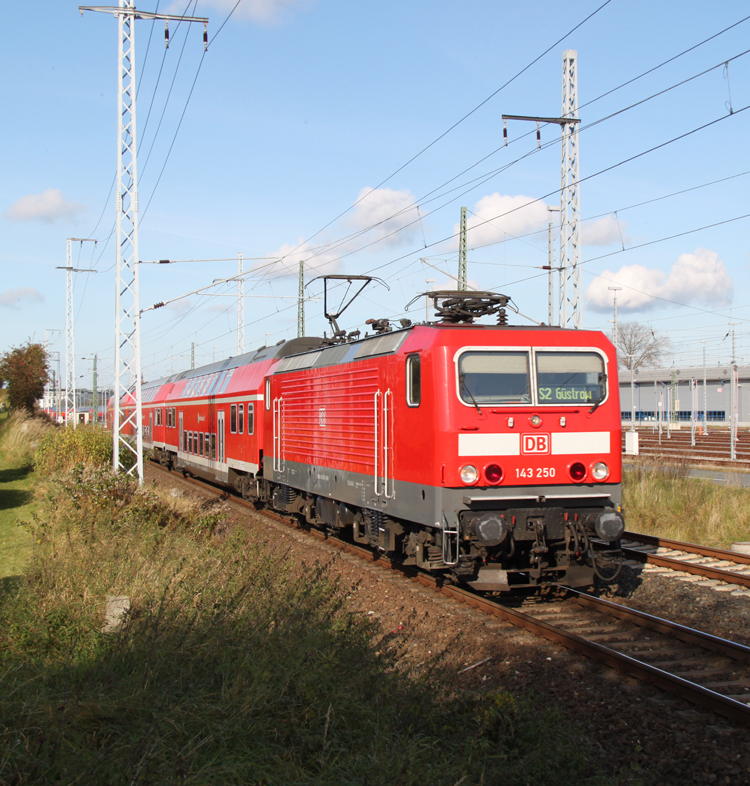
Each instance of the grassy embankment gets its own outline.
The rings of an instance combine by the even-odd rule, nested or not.
[[[0,581],[6,581],[21,574],[32,550],[32,538],[30,532],[18,525],[20,521],[30,522],[35,507],[33,499],[34,475],[32,466],[33,450],[31,446],[36,440],[38,429],[33,421],[14,422],[6,412],[0,415]]]
[[[399,662],[400,639],[382,634],[367,621],[348,612],[345,594],[323,567],[293,564],[281,549],[272,552],[245,528],[218,532],[216,518],[185,501],[144,489],[106,471],[76,469],[55,479],[48,468],[37,490],[33,552],[22,580],[0,597],[0,782],[18,784],[74,783],[279,784],[504,784],[554,783],[559,786],[610,783],[594,776],[585,760],[590,744],[540,701],[527,705],[505,693],[456,695],[438,665],[422,678],[406,672]],[[101,633],[106,596],[129,596],[131,609],[116,633]],[[46,456],[62,455],[50,445]]]
[[[623,503],[627,528],[631,530],[677,540],[730,549],[732,542],[750,541],[750,489],[732,483],[731,472],[726,485],[689,477],[686,464],[679,464],[667,469],[657,467],[656,462],[641,457],[633,462],[634,466],[623,474]]]

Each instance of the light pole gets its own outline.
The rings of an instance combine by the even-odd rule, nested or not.
[[[707,386],[706,363],[706,346],[707,341],[700,341],[703,345],[703,433],[707,435]]]
[[[618,342],[618,326],[617,295],[618,291],[622,290],[622,287],[616,286],[611,286],[607,289],[613,291],[613,339],[613,343],[617,350]]]
[[[635,431],[635,408],[634,385],[634,378],[635,354],[630,353],[625,356],[630,359],[631,393],[631,426],[630,431]]]

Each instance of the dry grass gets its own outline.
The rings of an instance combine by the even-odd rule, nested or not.
[[[2,436],[2,450],[7,465],[15,468],[29,466],[33,463],[35,453],[43,438],[46,434],[54,429],[47,418],[30,416],[26,411],[15,411],[8,416],[4,424]]]
[[[77,469],[71,479],[46,484],[35,527],[35,553],[20,587],[0,598],[0,783],[205,784],[446,784],[514,786],[531,783],[584,786],[605,781],[591,778],[583,754],[587,743],[547,711],[528,709],[506,694],[456,697],[434,671],[428,679],[413,679],[396,666],[400,640],[347,611],[345,595],[322,566],[292,565],[283,550],[270,551],[241,527],[224,537],[215,536],[217,520],[184,500],[139,489],[127,478]],[[101,634],[105,595],[128,595],[131,611],[118,633]]]
[[[648,459],[641,458],[635,461],[632,469],[623,473],[623,504],[628,529],[671,539],[730,549],[732,542],[750,540],[750,490],[737,485],[721,484],[689,476],[687,464],[678,464],[665,468]]]

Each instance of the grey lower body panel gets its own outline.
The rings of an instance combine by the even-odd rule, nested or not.
[[[472,487],[454,488],[438,487],[394,480],[389,480],[386,486],[381,478],[377,485],[373,476],[288,461],[284,462],[282,469],[273,469],[273,458],[264,457],[264,477],[272,482],[289,486],[307,493],[341,501],[351,506],[380,511],[389,516],[436,528],[452,525],[460,511],[473,510],[501,510],[505,508],[534,507],[545,505],[568,508],[617,506],[621,504],[621,490],[619,484],[596,484]]]

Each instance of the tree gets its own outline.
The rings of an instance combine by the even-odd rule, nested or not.
[[[620,322],[617,326],[618,332],[616,346],[618,354],[618,363],[620,367],[636,371],[643,367],[659,365],[671,348],[671,342],[666,336],[656,333],[648,326],[635,322]]]
[[[29,341],[24,345],[12,349],[0,356],[0,381],[8,389],[8,402],[11,409],[25,409],[32,413],[36,401],[44,395],[44,387],[48,380],[48,358],[46,350],[42,344]]]

